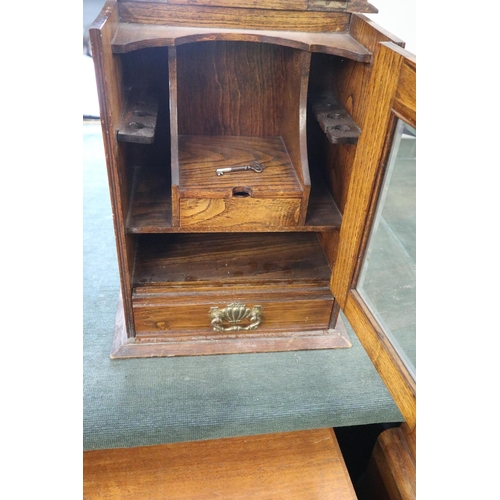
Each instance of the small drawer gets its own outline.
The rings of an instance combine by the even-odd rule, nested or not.
[[[296,226],[299,219],[301,204],[301,198],[285,198],[271,199],[253,198],[236,194],[231,198],[188,199],[180,199],[180,227],[200,227],[214,225],[221,228],[250,224],[264,227],[283,226]],[[251,188],[243,187],[235,189],[237,193],[243,193]]]
[[[176,296],[172,294],[159,295],[135,294],[133,301],[134,318],[137,337],[146,336],[218,335],[222,335],[254,333],[303,331],[328,329],[333,305],[333,296],[323,288],[300,293],[280,290],[266,290],[263,294],[235,293],[231,299],[231,294],[203,293]]]
[[[179,136],[179,184],[177,189],[173,189],[172,202],[178,217],[180,227],[194,229],[219,228],[223,230],[248,226],[254,229],[297,226],[301,224],[307,208],[308,190],[303,186],[281,137],[201,136]]]

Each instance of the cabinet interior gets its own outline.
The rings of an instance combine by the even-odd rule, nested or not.
[[[110,111],[107,128],[112,131],[110,173],[113,203],[119,220],[117,236],[128,338],[141,340],[196,333],[210,334],[209,327],[184,327],[179,315],[189,317],[189,308],[183,301],[204,305],[223,297],[266,303],[268,315],[266,331],[328,331],[335,327],[339,311],[329,286],[337,255],[340,229],[363,112],[357,97],[361,89],[352,86],[352,74],[369,74],[371,52],[350,33],[349,15],[332,13],[320,17],[332,24],[328,31],[293,32],[240,29],[235,23],[224,27],[187,26],[116,17],[107,39],[112,52],[104,54],[107,75],[105,98]],[[279,307],[293,310],[294,301],[298,312],[282,326],[277,320]],[[258,171],[240,169],[256,163],[264,168]],[[300,14],[300,23],[320,14]],[[172,313],[169,304],[180,306]],[[270,12],[275,22],[280,15]]]

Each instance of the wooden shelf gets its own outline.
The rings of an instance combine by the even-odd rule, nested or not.
[[[239,232],[238,228],[229,227],[222,229],[218,227],[198,229],[172,227],[172,205],[170,181],[170,168],[166,165],[160,167],[136,167],[133,187],[131,204],[127,226],[127,231],[131,233],[177,233],[200,232],[204,233],[213,232]],[[331,195],[324,184],[319,180],[312,183],[305,226],[271,227],[266,231],[279,232],[315,232],[335,230],[341,227],[342,216]],[[246,228],[250,232],[260,232],[263,228]]]
[[[260,30],[171,26],[133,23],[120,23],[112,44],[112,51],[117,54],[130,52],[139,49],[151,47],[176,46],[193,42],[221,40],[226,41],[247,41],[275,44],[312,52],[320,52],[339,56],[361,62],[371,62],[373,54],[346,32],[332,32],[328,33]]]
[[[233,285],[247,286],[251,283],[268,284],[285,283],[328,287],[331,270],[316,235],[309,233],[298,234],[270,233],[264,234],[240,232],[236,234],[215,234],[143,235],[138,243],[133,281],[133,288],[150,287],[167,287],[178,286],[189,287]]]

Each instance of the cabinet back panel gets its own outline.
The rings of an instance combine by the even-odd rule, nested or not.
[[[178,46],[177,51],[178,75],[178,106],[179,134],[194,135],[227,135],[272,136],[279,135],[280,126],[283,112],[283,97],[286,79],[286,58],[292,56],[292,49],[269,44],[262,44],[247,42],[202,42]]]

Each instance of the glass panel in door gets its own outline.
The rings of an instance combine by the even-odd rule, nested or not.
[[[415,379],[416,371],[416,130],[399,119],[396,129],[371,232],[356,288],[359,293],[397,351],[410,373]]]

